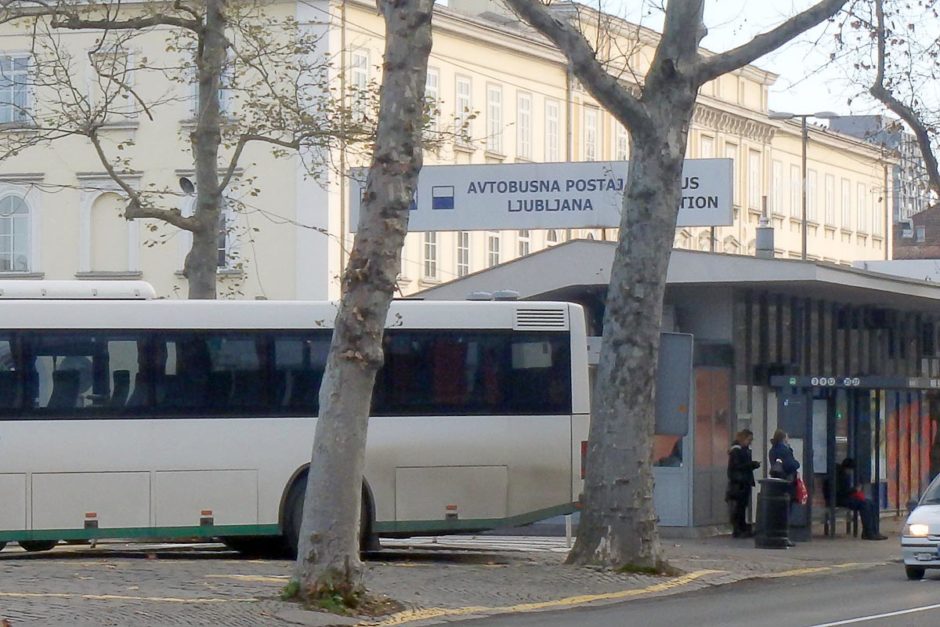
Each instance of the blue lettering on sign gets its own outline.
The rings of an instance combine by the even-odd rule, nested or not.
[[[432,210],[453,210],[455,207],[455,186],[432,186]]]

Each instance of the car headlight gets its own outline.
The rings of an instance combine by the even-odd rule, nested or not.
[[[929,533],[929,528],[928,524],[917,523],[906,525],[902,535],[914,537],[926,537]]]

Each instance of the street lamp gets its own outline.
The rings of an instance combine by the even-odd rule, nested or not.
[[[800,119],[801,125],[802,149],[802,196],[801,229],[802,238],[801,259],[806,261],[807,255],[807,159],[808,133],[807,118],[829,119],[841,116],[837,113],[829,111],[819,111],[821,112],[809,113],[770,112],[768,117],[773,120],[785,120]]]

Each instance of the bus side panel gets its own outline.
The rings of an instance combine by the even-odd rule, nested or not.
[[[569,312],[571,343],[571,356],[572,408],[570,440],[571,448],[571,502],[579,502],[583,487],[584,456],[586,453],[590,419],[590,400],[591,393],[587,347],[586,326],[583,309],[579,305],[569,304]]]

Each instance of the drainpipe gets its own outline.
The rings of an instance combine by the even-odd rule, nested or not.
[[[885,260],[890,260],[892,255],[893,241],[893,223],[891,216],[892,211],[889,192],[889,179],[888,164],[883,165],[885,207],[884,218],[885,248]]]
[[[573,98],[575,76],[569,63],[566,70],[566,145],[565,156],[566,162],[571,162],[573,158],[573,115],[574,107]],[[571,230],[570,227],[567,231],[566,241],[571,240]]]
[[[345,1],[340,1],[340,20],[341,24],[340,33],[341,60],[340,69],[340,91],[343,105],[341,134],[340,141],[339,169],[340,175],[339,181],[340,191],[339,254],[339,275],[341,276],[345,267],[345,252],[347,232],[347,187],[346,178],[347,174],[346,151],[346,130],[345,126],[346,114],[346,90],[347,84],[346,75],[347,53],[346,47],[347,43],[346,39],[347,19]],[[343,282],[340,280],[340,290],[342,294]]]

